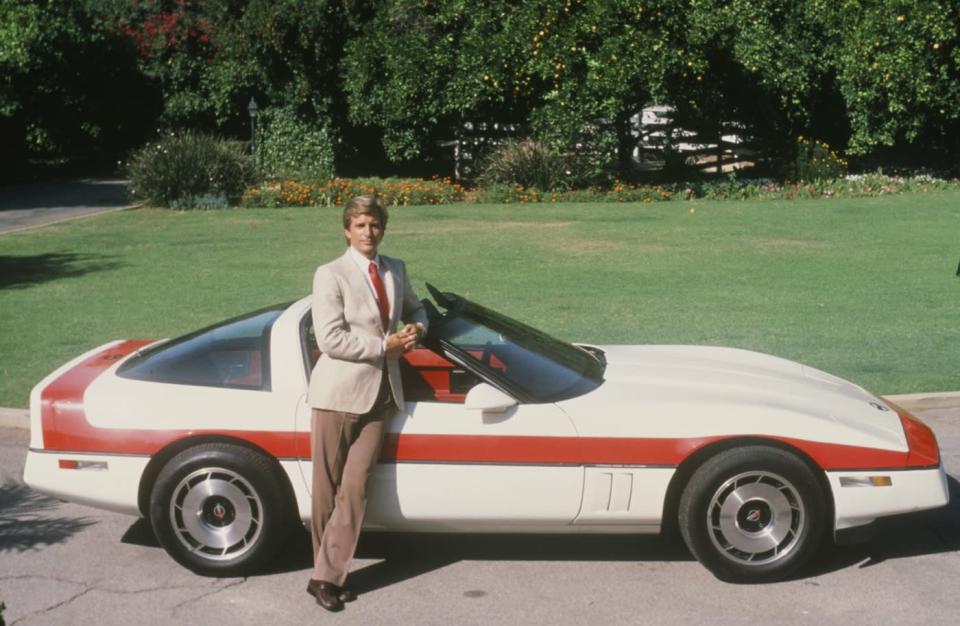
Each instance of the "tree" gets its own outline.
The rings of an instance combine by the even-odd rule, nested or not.
[[[676,17],[682,4],[679,0],[645,3],[665,8],[653,10],[648,20],[635,2],[590,0],[511,2],[507,1],[447,0],[427,3],[416,0],[387,0],[359,35],[347,44],[343,66],[351,119],[357,123],[383,127],[385,151],[394,160],[412,159],[423,153],[431,141],[467,119],[528,122],[537,135],[557,145],[567,146],[581,139],[585,125],[599,119],[620,125],[655,94],[665,93],[665,81],[684,61],[671,54],[681,36]]]
[[[181,0],[0,0],[0,129],[19,150],[13,160],[62,159],[86,152],[117,153],[155,128],[191,128],[247,138],[246,104],[253,95],[262,108],[276,108],[305,128],[338,141],[337,167],[350,162],[358,173],[385,169],[381,154],[395,163],[419,163],[435,157],[437,141],[457,135],[468,121],[508,123],[566,153],[575,149],[602,159],[613,156],[625,174],[635,141],[629,120],[647,104],[671,104],[680,125],[717,136],[725,122],[737,122],[764,141],[769,152],[787,153],[800,135],[817,137],[853,154],[868,155],[886,146],[936,147],[934,158],[957,158],[960,141],[960,0],[527,0]]]
[[[236,136],[245,136],[248,125],[246,107],[250,97],[256,97],[260,106],[292,109],[321,128],[332,118],[342,118],[345,114],[338,84],[338,67],[344,43],[361,23],[371,3],[365,0],[342,1],[318,0],[108,0],[101,5],[100,18],[130,39],[135,46],[141,71],[155,81],[164,93],[164,108],[160,123],[169,127],[216,128]]]
[[[504,122],[524,118],[528,105],[503,78],[515,62],[516,42],[512,40],[516,16],[507,8],[513,4],[502,0],[485,3],[468,0],[444,0],[428,3],[417,0],[386,0],[358,35],[347,43],[343,63],[344,87],[352,123],[382,128],[385,153],[394,161],[413,159],[429,150],[429,143],[463,120],[489,117]]]
[[[907,2],[903,0],[803,0],[785,3],[775,0],[537,0],[521,3],[468,0],[385,0],[369,24],[348,44],[343,66],[350,113],[354,122],[382,127],[387,154],[398,160],[420,156],[432,141],[461,120],[486,117],[527,122],[534,134],[559,146],[582,143],[584,131],[614,137],[622,165],[631,147],[628,118],[649,103],[672,104],[683,125],[716,134],[722,121],[739,121],[766,142],[768,150],[786,153],[799,135],[815,135],[855,154],[929,137],[957,152],[960,89],[959,0]]]
[[[855,154],[866,154],[877,147],[916,142],[922,136],[952,150],[955,159],[960,148],[960,49],[958,38],[960,23],[960,2],[956,0],[845,0],[836,4],[828,21],[835,44],[835,64],[839,90],[845,102],[852,132],[848,148]]]
[[[1,0],[0,5],[0,129],[3,133],[5,157],[9,159],[0,176],[20,175],[29,163],[57,164],[70,160],[108,162],[120,152],[142,141],[157,112],[150,106],[151,96],[149,88],[139,75],[121,39],[97,27],[85,3],[68,0]]]

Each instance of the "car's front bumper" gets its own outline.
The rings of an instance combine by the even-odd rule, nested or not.
[[[833,497],[835,516],[834,528],[838,535],[847,530],[868,525],[879,518],[941,507],[949,503],[949,490],[946,473],[941,462],[938,467],[929,468],[889,469],[847,471],[828,471],[827,475]]]

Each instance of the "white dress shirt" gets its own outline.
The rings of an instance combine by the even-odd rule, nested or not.
[[[381,264],[379,254],[372,260],[368,259],[354,248],[350,245],[349,250],[351,257],[362,270],[367,285],[376,300],[376,292],[369,274],[369,265],[371,262],[375,264],[382,283],[384,286],[388,301],[388,310],[392,310],[392,303],[395,297],[395,287],[392,274],[386,266]]]

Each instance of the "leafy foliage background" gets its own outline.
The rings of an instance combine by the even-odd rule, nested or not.
[[[300,121],[335,136],[335,169],[344,175],[432,173],[442,168],[440,142],[459,136],[466,122],[495,122],[564,150],[586,139],[602,145],[621,171],[631,150],[630,117],[650,103],[671,105],[682,125],[700,132],[718,132],[720,122],[738,121],[774,153],[790,154],[800,134],[822,141],[851,158],[951,167],[960,161],[960,0],[531,0],[521,3],[501,0],[0,0],[0,132],[9,147],[2,172],[8,178],[28,167],[98,159],[107,164],[165,130],[191,128],[249,140],[246,103],[254,96],[262,107],[290,110]]]

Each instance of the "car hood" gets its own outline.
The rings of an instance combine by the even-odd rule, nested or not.
[[[636,436],[673,437],[741,435],[766,435],[898,450],[907,450],[906,439],[897,412],[880,398],[850,382],[808,366],[774,356],[738,349],[696,346],[604,346],[607,365],[604,384],[590,394],[560,403],[574,420],[582,434],[607,435],[625,428]]]

